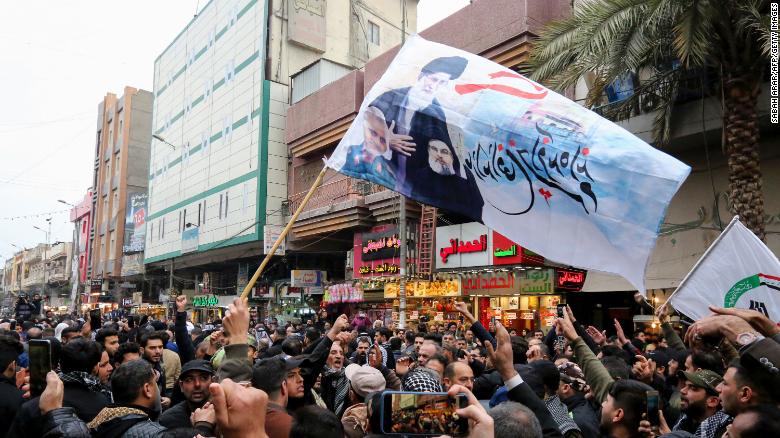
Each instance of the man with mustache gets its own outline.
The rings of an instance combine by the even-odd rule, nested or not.
[[[458,56],[434,58],[422,68],[415,83],[410,87],[390,90],[377,97],[370,105],[382,111],[389,130],[388,146],[394,152],[392,160],[397,170],[395,190],[409,196],[415,183],[409,179],[420,170],[428,167],[428,144],[420,142],[417,137],[424,130],[434,128],[447,135],[447,121],[437,97],[440,90],[445,90],[451,80],[456,79],[462,75],[468,63],[466,59]],[[443,141],[447,144],[451,143],[448,136]]]
[[[199,359],[195,359],[185,364],[179,377],[178,381],[179,387],[185,399],[164,412],[160,417],[160,424],[168,428],[191,427],[190,417],[195,410],[203,407],[210,397],[208,389],[209,385],[213,382],[215,373],[209,361]]]
[[[473,175],[469,169],[463,166],[453,148],[449,143],[449,135],[438,127],[430,127],[419,134],[416,138],[427,145],[427,166],[408,176],[413,182],[412,197],[425,203],[444,206],[448,209],[467,216],[481,215],[484,202],[482,198]]]
[[[680,392],[681,394],[680,407],[683,414],[672,430],[682,430],[693,433],[697,436],[704,436],[710,438],[722,436],[731,420],[730,416],[721,410],[717,387],[723,380],[721,376],[712,371],[703,369],[692,372],[680,371],[677,376],[684,382]]]

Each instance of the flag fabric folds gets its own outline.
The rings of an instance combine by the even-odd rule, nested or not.
[[[681,283],[669,300],[676,310],[695,320],[709,315],[708,306],[751,309],[760,311],[774,321],[780,320],[780,261],[762,241],[739,221],[735,216],[730,224],[712,244]]]
[[[479,221],[545,257],[564,264],[619,274],[644,292],[644,272],[667,206],[690,171],[688,166],[645,143],[631,133],[570,100],[502,66],[467,52],[413,36],[407,41],[379,81],[369,91],[355,120],[326,164],[336,171],[390,188],[420,202],[449,210]]]

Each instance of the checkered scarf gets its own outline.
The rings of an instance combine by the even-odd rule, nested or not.
[[[732,417],[721,410],[704,420],[702,422],[694,433],[695,436],[701,438],[714,438],[716,433],[719,429],[733,421]]]
[[[113,398],[111,390],[106,386],[102,384],[98,378],[86,372],[80,371],[73,371],[65,373],[60,373],[59,376],[64,383],[68,383],[77,384],[85,387],[91,391],[97,393],[99,393],[105,396],[108,402],[113,402]]]
[[[334,407],[334,412],[339,418],[345,409],[344,404],[347,397],[349,387],[349,381],[345,374],[345,368],[334,369],[330,368],[326,365],[322,375],[333,378],[332,384],[335,390]]]
[[[570,416],[567,408],[561,401],[559,397],[555,395],[544,400],[546,406],[551,415],[558,425],[560,431],[563,435],[572,430],[580,430],[577,425]]]
[[[403,391],[426,392],[443,392],[443,388],[435,371],[425,368],[416,368],[407,373],[402,385]]]

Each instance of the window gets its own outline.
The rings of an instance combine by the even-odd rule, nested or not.
[[[179,211],[178,222],[178,228],[180,232],[183,231],[182,220],[182,211]]]
[[[379,26],[371,21],[368,21],[368,39],[372,44],[376,45],[380,45],[380,30]]]
[[[222,219],[223,203],[223,196],[224,195],[220,194],[219,209],[219,219]]]
[[[229,195],[227,191],[225,193],[225,211],[224,215],[226,219],[228,215],[228,207]]]
[[[164,218],[160,221],[162,221],[161,228],[162,228],[161,235],[161,236],[164,240],[165,234],[165,220]]]
[[[206,222],[206,208],[207,202],[205,199],[203,202],[203,210],[202,221],[204,225]]]
[[[187,227],[186,210],[185,208],[183,211],[183,229],[181,230],[185,230]]]
[[[153,242],[154,240],[154,222],[150,222],[150,242]]]
[[[202,205],[203,204],[199,203],[198,208],[198,221],[197,226],[200,226],[201,222],[202,209]]]

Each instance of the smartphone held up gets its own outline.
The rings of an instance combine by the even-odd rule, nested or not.
[[[427,436],[447,435],[452,437],[465,436],[468,432],[468,419],[459,417],[455,411],[468,405],[466,394],[462,394],[452,397],[446,393],[408,392],[386,391],[382,396],[382,433],[389,434]]]

